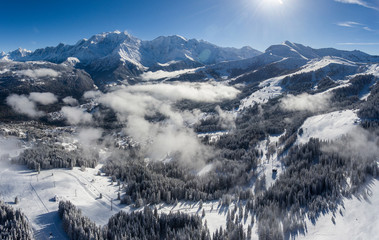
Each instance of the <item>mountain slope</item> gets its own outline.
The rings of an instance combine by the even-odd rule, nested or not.
[[[239,60],[253,57],[260,54],[260,52],[249,47],[245,47],[241,49],[231,48],[223,48],[207,42],[193,39],[189,40],[179,36],[159,37],[151,41],[143,41],[125,32],[116,31],[94,35],[89,39],[83,39],[79,41],[74,45],[59,44],[58,46],[39,49],[33,52],[24,51],[20,49],[10,53],[6,57],[11,60],[18,61],[47,61],[55,63],[61,63],[70,58],[75,58],[79,60],[75,67],[85,69],[98,82],[108,82],[128,79],[128,82],[133,82],[133,77],[137,76],[145,71],[150,67],[157,70],[166,68],[173,63],[177,65],[168,70],[175,70],[217,63],[224,61]]]
[[[265,52],[271,54],[279,56],[288,57],[302,58],[308,60],[316,58],[320,58],[328,56],[340,57],[350,61],[366,63],[373,62],[379,62],[379,56],[372,56],[363,52],[357,50],[351,51],[339,50],[332,48],[326,48],[316,49],[296,43],[288,42],[290,41],[285,41],[284,43],[277,45],[270,46]]]

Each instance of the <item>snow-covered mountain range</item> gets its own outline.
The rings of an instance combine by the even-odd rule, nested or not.
[[[55,47],[49,47],[38,49],[33,52],[21,49],[13,51],[3,56],[3,58],[16,61],[47,61],[55,63],[60,63],[74,59],[79,68],[83,68],[96,77],[100,78],[104,77],[104,72],[112,80],[120,80],[120,78],[128,76],[136,76],[147,70],[151,67],[155,69],[166,68],[172,64],[174,70],[198,66],[197,67],[221,62],[251,58],[260,54],[260,52],[249,47],[244,47],[240,49],[219,47],[210,43],[193,39],[188,40],[180,36],[159,37],[151,41],[143,41],[125,32],[114,31],[95,35],[88,39],[79,40],[75,45],[70,45],[60,44]],[[118,72],[121,76],[115,76],[118,74],[108,74]]]
[[[307,64],[316,62],[326,57],[330,57],[342,59],[339,63],[344,62],[353,62],[360,65],[379,62],[379,57],[370,55],[359,51],[344,51],[331,48],[315,49],[287,41],[281,44],[271,46],[263,53],[250,47],[232,48],[220,47],[205,41],[185,38],[177,35],[171,36],[162,36],[150,41],[143,41],[126,32],[115,31],[95,35],[87,39],[80,40],[74,45],[59,44],[55,47],[48,47],[31,51],[20,48],[8,53],[1,52],[0,58],[4,61],[17,61],[21,62],[36,61],[44,61],[59,64],[64,64],[87,71],[91,76],[97,85],[101,87],[110,83],[134,84],[140,81],[169,79],[176,80],[196,79],[201,80],[233,78],[235,83],[257,81],[294,71]]]
[[[136,212],[153,216],[147,211],[140,211],[143,206],[157,207],[157,214],[186,213],[190,215],[202,215],[198,222],[208,226],[211,234],[222,234],[221,226],[227,239],[246,239],[229,233],[240,233],[252,239],[293,239],[322,239],[373,238],[378,222],[375,218],[379,201],[378,163],[379,123],[379,58],[359,51],[344,51],[331,48],[317,49],[287,41],[270,47],[263,53],[246,46],[240,49],[220,47],[210,43],[177,36],[159,37],[150,41],[143,41],[125,32],[116,31],[96,35],[72,45],[63,44],[31,51],[20,48],[7,54],[0,51],[0,198],[22,210],[31,224],[36,239],[46,239],[49,235],[62,239],[82,229],[67,230],[58,215],[58,200],[68,200],[79,208],[87,218],[81,223],[99,230],[96,225],[106,225],[112,215],[121,210],[131,213]],[[353,224],[357,226],[347,231],[342,230]],[[26,166],[11,165],[10,160]],[[74,211],[71,217],[81,219]]]

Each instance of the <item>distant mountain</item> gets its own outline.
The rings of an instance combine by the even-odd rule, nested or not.
[[[68,96],[72,96],[78,99],[80,99],[85,91],[94,90],[96,87],[89,74],[82,70],[73,68],[73,67],[66,64],[57,64],[46,62],[26,62],[4,61],[0,61],[0,105],[3,104],[6,97],[11,94],[27,94],[31,92],[50,92],[62,98]]]
[[[265,52],[267,54],[271,54],[279,56],[286,57],[302,58],[307,60],[329,56],[344,58],[344,59],[356,62],[368,63],[373,62],[379,62],[379,56],[372,56],[363,52],[357,50],[351,51],[338,50],[333,48],[328,48],[316,49],[296,43],[288,42],[290,41],[285,41],[284,43],[277,45],[270,46]]]
[[[116,31],[94,35],[89,39],[83,39],[79,41],[74,45],[70,45],[60,44],[55,47],[46,47],[32,52],[20,49],[9,53],[6,57],[11,60],[18,61],[47,61],[55,63],[61,63],[73,58],[77,58],[76,67],[84,69],[91,74],[94,79],[103,82],[118,80],[123,80],[128,78],[137,76],[150,68],[154,70],[163,69],[175,70],[179,69],[196,67],[228,61],[250,58],[262,53],[249,47],[244,47],[240,49],[219,47],[210,43],[193,39],[188,40],[180,36],[159,37],[151,41],[143,41],[125,32]]]
[[[296,43],[286,41],[281,44],[271,46],[262,53],[250,47],[234,48],[220,47],[205,41],[185,38],[177,35],[169,36],[162,36],[150,41],[143,41],[125,32],[115,31],[95,35],[88,39],[83,39],[72,45],[60,44],[55,47],[49,47],[38,49],[33,52],[21,48],[6,54],[1,52],[0,58],[7,61],[23,62],[30,61],[44,61],[56,64],[63,64],[72,68],[86,70],[99,88],[105,88],[109,85],[118,84],[136,84],[142,81],[155,81],[170,80],[187,81],[230,80],[232,84],[259,82],[270,78],[293,73],[304,74],[301,69],[310,66],[314,66],[307,72],[317,72],[318,76],[329,77],[336,80],[345,76],[358,73],[363,65],[379,62],[379,56],[372,56],[360,51],[347,51],[330,48],[316,49]],[[318,81],[317,76],[314,81]]]

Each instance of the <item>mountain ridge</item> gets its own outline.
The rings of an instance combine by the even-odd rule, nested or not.
[[[332,48],[323,48],[317,49],[297,43],[288,41],[268,47],[263,53],[248,46],[240,48],[226,47],[221,47],[203,40],[189,39],[178,35],[160,36],[152,40],[141,40],[126,32],[114,31],[93,35],[89,39],[84,38],[71,45],[61,43],[54,47],[41,48],[32,52],[21,48],[7,53],[1,53],[0,59],[23,62],[32,61],[44,61],[59,64],[65,64],[85,71],[90,74],[96,84],[100,87],[115,83],[120,84],[134,84],[140,81],[146,81],[144,73],[163,71],[162,78],[163,79],[177,74],[164,74],[168,72],[178,71],[186,69],[192,70],[172,79],[182,80],[187,79],[196,79],[202,81],[213,78],[221,80],[227,77],[237,77],[243,73],[245,78],[240,78],[236,83],[252,77],[257,78],[274,76],[278,73],[288,73],[297,69],[312,60],[325,58],[331,56],[362,64],[379,62],[379,56],[373,56],[357,50],[353,51],[340,50]],[[156,76],[153,80],[161,80]]]

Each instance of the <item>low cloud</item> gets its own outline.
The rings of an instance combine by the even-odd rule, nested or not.
[[[90,123],[93,121],[92,116],[90,113],[86,112],[82,109],[76,107],[72,107],[64,106],[66,107],[62,107],[61,111],[63,115],[66,119],[68,123],[75,125],[80,124]]]
[[[35,102],[39,103],[43,105],[47,105],[52,104],[58,101],[57,97],[52,93],[48,92],[41,93],[39,92],[33,92],[29,94],[29,99]]]
[[[329,107],[330,105],[330,100],[333,94],[329,93],[317,94],[313,95],[306,93],[302,93],[304,94],[296,95],[288,95],[284,97],[281,101],[281,107],[286,110],[291,111],[307,111],[314,112],[323,110]]]
[[[68,96],[62,99],[62,101],[66,104],[72,106],[77,106],[79,104],[78,100],[70,96]]]
[[[6,157],[10,156],[14,156],[20,150],[21,146],[22,145],[20,140],[17,138],[12,136],[10,137],[6,137],[0,136],[0,161],[1,161],[3,156]]]
[[[101,138],[103,130],[102,129],[94,128],[84,128],[79,130],[78,137],[79,143],[80,143],[86,148],[96,145],[96,141]]]
[[[208,146],[203,145],[197,136],[189,126],[199,120],[200,110],[186,111],[178,111],[173,109],[171,104],[184,99],[199,102],[216,102],[236,97],[239,91],[232,87],[203,83],[199,84],[185,83],[163,84],[162,84],[121,87],[114,91],[102,95],[97,99],[100,103],[113,109],[117,114],[119,121],[128,122],[124,132],[140,143],[142,149],[148,157],[154,160],[161,160],[169,156],[193,166],[200,166],[215,152]],[[230,124],[231,118],[219,108],[218,111],[222,118],[224,124]],[[156,121],[152,121],[146,120],[146,117],[153,118],[158,115],[164,115],[164,120]],[[84,95],[99,96],[92,92]]]
[[[184,83],[166,84],[162,83],[160,84],[138,85],[128,87],[126,91],[133,93],[142,93],[152,95],[156,98],[161,99],[166,99],[174,101],[185,99],[194,101],[199,102],[218,102],[222,100],[235,98],[240,91],[232,87],[219,84],[201,83]]]
[[[35,102],[32,101],[24,95],[21,95],[13,94],[9,96],[8,96],[6,100],[6,102],[15,112],[26,115],[33,118],[40,117],[44,115],[43,111],[38,111]]]
[[[345,136],[341,139],[333,142],[333,144],[329,144],[325,146],[322,150],[326,152],[335,152],[343,156],[348,157],[352,157],[352,159],[356,159],[360,161],[378,161],[379,151],[379,136],[362,128],[358,126],[352,130]]]
[[[233,113],[231,112],[227,112],[222,110],[221,107],[217,106],[215,109],[218,114],[220,119],[219,123],[222,128],[227,129],[235,129],[235,117]]]
[[[83,94],[83,98],[87,99],[91,99],[100,98],[98,97],[102,96],[102,92],[98,91],[88,91]]]
[[[60,74],[56,71],[52,69],[46,68],[41,68],[39,69],[30,69],[17,71],[18,74],[21,75],[27,76],[31,78],[35,78],[50,77],[58,77],[59,75]]]

